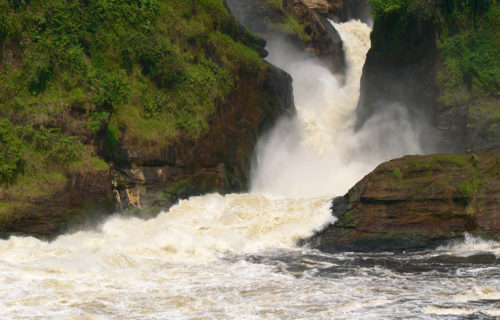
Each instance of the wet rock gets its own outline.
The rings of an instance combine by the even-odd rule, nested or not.
[[[294,45],[298,51],[306,51],[319,58],[335,73],[342,75],[345,71],[345,63],[342,42],[337,32],[326,19],[328,13],[333,10],[335,1],[324,1],[284,0],[278,5],[271,4],[265,0],[226,0],[227,5],[241,24],[265,39],[273,39],[280,38]]]
[[[323,16],[334,19],[338,21],[345,22],[354,19],[356,19],[366,23],[370,21],[370,7],[367,0],[300,0],[304,5],[316,13]]]
[[[306,6],[315,12],[319,14],[325,15],[329,15],[330,14],[336,9],[338,10],[342,5],[342,1],[340,0],[335,1],[319,0],[302,0],[305,6]]]
[[[401,18],[398,14],[388,15],[376,19],[371,34],[371,47],[367,54],[361,81],[360,98],[357,110],[357,127],[361,128],[366,121],[390,106],[395,104],[403,106],[408,111],[410,119],[415,123],[419,122],[434,123],[436,109],[437,91],[435,84],[437,49],[436,44],[436,30],[433,21],[429,20],[422,21],[418,24],[414,21],[402,21],[408,17]],[[436,136],[421,136],[422,144],[426,146],[436,140]],[[404,33],[399,34],[403,24],[407,27]],[[433,152],[431,145],[426,152]],[[450,148],[444,148],[442,152],[448,152]]]
[[[480,154],[409,156],[383,163],[354,186],[345,196],[334,199],[331,212],[339,219],[336,223],[317,235],[312,243],[316,243],[320,249],[331,251],[364,251],[411,250],[434,247],[446,240],[461,237],[465,232],[482,237],[500,239],[500,152]]]
[[[115,201],[112,193],[111,178],[109,167],[98,171],[70,173],[63,189],[51,196],[43,196],[28,203],[16,203],[12,204],[7,217],[0,220],[0,238],[16,235],[29,235],[49,239],[64,232],[83,227],[95,226],[104,217],[109,216],[115,209]]]
[[[448,24],[437,7],[429,4],[426,11],[411,9],[411,5],[418,5],[418,1],[408,1],[408,9],[403,6],[395,7],[377,16],[375,20],[371,37],[372,46],[368,53],[361,82],[361,92],[357,112],[359,129],[370,118],[393,104],[401,105],[407,110],[413,123],[422,123],[434,129],[431,133],[427,129],[419,136],[426,153],[437,152],[480,152],[500,150],[500,118],[497,112],[499,104],[497,93],[479,92],[474,86],[468,85],[464,75],[463,84],[450,90],[443,79],[451,72],[447,68],[442,48],[437,45],[443,42],[439,37],[454,28]],[[464,23],[464,30],[454,31],[461,35],[474,32],[472,27],[467,28]],[[449,18],[452,26],[455,18]],[[491,67],[496,68],[493,61]]]
[[[370,7],[367,0],[339,0],[335,1],[329,1],[335,3],[333,10],[330,14],[332,17],[343,22],[348,21],[354,19],[359,20],[366,23],[371,23]]]
[[[313,8],[309,7],[305,0],[283,0],[283,10],[288,13],[298,21],[304,27],[304,31],[308,37],[304,41],[307,50],[325,61],[330,68],[335,73],[345,73],[345,58],[344,58],[342,41],[338,33],[324,17],[316,12]]]
[[[181,198],[212,192],[236,192],[245,190],[248,186],[250,167],[254,148],[260,135],[271,128],[279,117],[294,114],[294,105],[291,84],[291,78],[288,74],[269,64],[260,79],[241,77],[238,87],[225,102],[220,104],[210,120],[208,133],[197,139],[182,138],[156,146],[143,149],[138,145],[124,138],[121,145],[123,158],[115,161],[116,165],[112,171],[114,192],[121,208],[167,208]]]

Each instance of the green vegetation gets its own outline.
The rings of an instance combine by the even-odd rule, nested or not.
[[[500,40],[499,33],[500,5],[497,1],[489,0],[477,0],[461,2],[444,1],[440,7],[441,19],[446,28],[442,30],[440,39],[439,48],[443,54],[446,68],[439,75],[439,79],[446,89],[446,93],[450,94],[460,89],[464,84],[473,96],[498,96],[500,92]]]
[[[259,77],[266,67],[254,46],[260,41],[239,26],[224,4],[223,0],[138,0],[134,1],[104,0],[75,1],[51,0],[42,1],[0,0],[0,201],[25,201],[52,194],[64,188],[70,174],[107,170],[108,166],[101,158],[114,159],[110,155],[116,152],[124,141],[138,149],[161,144],[165,145],[183,137],[196,139],[208,131],[208,119],[237,85],[239,77]]]
[[[11,223],[18,219],[19,215],[15,214],[14,211],[15,209],[23,206],[22,204],[16,203],[12,203],[0,202],[0,226],[6,225]]]
[[[359,217],[354,211],[350,211],[345,214],[340,216],[339,215],[339,220],[341,223],[343,227],[351,228],[355,228],[359,223],[358,219]]]
[[[21,152],[22,146],[21,141],[13,131],[15,131],[8,119],[0,118],[0,183],[11,183],[17,176],[22,168],[23,160]]]
[[[458,167],[469,166],[470,162],[470,159],[468,159],[468,156],[460,154],[436,154],[429,158],[421,157],[423,158],[418,157],[408,162],[408,167],[419,170],[421,169],[434,170],[440,170],[447,167]]]
[[[281,8],[282,6],[282,0],[267,0],[267,3],[272,6],[276,8]]]
[[[392,37],[397,39],[391,39],[391,45],[399,41],[412,41],[408,36],[408,26],[425,21],[433,24],[437,32],[437,46],[443,66],[438,69],[437,80],[442,89],[440,93],[440,101],[445,104],[450,104],[477,98],[490,97],[498,98],[500,91],[500,39],[499,35],[500,5],[497,0],[470,0],[466,1],[444,0],[437,1],[429,0],[369,0],[373,10],[373,14],[376,19],[385,20],[389,19],[395,21]],[[395,45],[393,50],[398,50]]]
[[[291,5],[290,2],[284,6],[283,0],[268,0],[266,1],[270,8],[267,10],[276,12],[274,14],[267,18],[269,25],[275,29],[290,35],[296,36],[300,39],[305,42],[309,42],[312,40],[310,35],[305,31],[310,24],[310,22],[306,21],[302,24],[297,18],[296,14],[293,10],[289,10]]]
[[[279,23],[271,23],[271,26],[275,27],[277,29],[289,34],[294,35],[300,38],[302,41],[307,42],[311,41],[311,36],[306,33],[304,29],[305,27],[304,25],[300,24],[298,20],[290,15],[286,14],[283,18],[283,21]]]
[[[473,180],[461,182],[457,187],[457,191],[461,193],[465,198],[469,199],[473,198],[474,195],[478,193],[483,184],[482,180],[476,177]]]
[[[402,173],[400,169],[398,168],[392,171],[392,177],[398,180],[402,178]]]
[[[472,205],[476,197],[482,193],[484,188],[488,187],[487,181],[495,176],[495,171],[498,170],[498,161],[488,164],[492,169],[485,169],[484,164],[490,162],[480,155],[470,154],[436,154],[438,155],[420,156],[410,156],[403,158],[404,162],[398,159],[390,161],[399,162],[397,167],[389,169],[383,168],[378,169],[378,173],[384,175],[389,183],[389,186],[395,190],[399,190],[406,189],[416,201],[430,197],[434,194],[446,194],[455,201],[460,201],[465,205]]]

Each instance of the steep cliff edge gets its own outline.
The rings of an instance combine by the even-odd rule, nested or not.
[[[264,41],[240,26],[221,0],[191,1],[154,0],[129,2],[117,1],[68,2],[51,0],[47,1],[0,1],[0,236],[21,233],[50,237],[70,228],[72,224],[114,212],[116,203],[123,207],[167,207],[178,198],[210,191],[238,191],[246,188],[250,159],[258,136],[280,116],[293,111],[290,76],[262,60]]]
[[[120,206],[152,209],[168,207],[179,199],[211,192],[219,192],[223,193],[244,191],[248,187],[250,167],[254,149],[258,138],[264,131],[269,130],[280,116],[291,115],[294,111],[294,106],[291,88],[291,77],[284,72],[268,64],[262,74],[255,78],[245,75],[241,75],[237,88],[233,90],[224,103],[219,104],[215,112],[209,119],[209,132],[197,138],[183,137],[170,141],[154,142],[148,145],[141,145],[124,134],[120,142],[118,151],[109,155],[115,164],[112,172],[113,176],[112,183]]]
[[[316,237],[315,242],[323,251],[363,251],[408,250],[426,248],[441,244],[445,240],[461,237],[465,232],[482,237],[500,239],[500,151],[480,154],[408,156],[381,164],[352,188],[345,196],[333,199],[332,212],[339,220]]]
[[[326,19],[335,5],[325,0],[316,1],[294,0],[279,0],[275,1],[265,0],[225,0],[228,6],[241,24],[253,32],[266,39],[274,40],[279,39],[284,40],[298,52],[307,52],[323,61],[326,66],[333,72],[339,74],[344,74],[345,64],[342,42],[337,32]]]
[[[373,9],[374,25],[371,37],[372,47],[368,53],[361,85],[361,96],[358,108],[358,128],[369,118],[393,103],[404,105],[415,122],[426,122],[436,128],[436,133],[422,135],[422,143],[428,152],[464,152],[468,150],[476,152],[500,149],[500,119],[499,115],[500,73],[500,41],[498,36],[500,4],[496,1],[470,1],[466,2],[413,0],[397,1],[388,1],[370,0]]]

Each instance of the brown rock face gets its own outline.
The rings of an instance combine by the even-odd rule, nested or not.
[[[370,19],[370,7],[367,0],[302,0],[303,3],[309,8],[319,14],[337,20],[345,22],[354,19],[364,22],[368,22]]]
[[[300,51],[306,51],[322,59],[332,72],[342,74],[345,70],[345,65],[342,42],[337,32],[324,17],[333,10],[335,1],[311,0],[307,1],[301,0],[283,0],[280,5],[273,5],[265,0],[226,0],[227,5],[241,24],[265,39],[270,40],[277,38],[284,39],[292,44]]]
[[[316,12],[323,15],[330,15],[337,11],[339,11],[343,6],[343,0],[302,0],[302,1],[307,7]]]
[[[177,141],[167,142],[163,145],[143,147],[123,139],[121,159],[115,159],[118,164],[113,171],[113,182],[115,193],[120,204],[124,207],[130,206],[139,208],[152,207],[167,207],[180,198],[211,192],[233,192],[246,190],[247,186],[253,150],[258,138],[264,131],[269,129],[280,116],[293,113],[294,107],[291,85],[291,77],[279,69],[269,65],[259,80],[241,76],[237,90],[236,88],[225,103],[220,104],[216,112],[211,118],[208,133],[197,140],[182,138]]]
[[[103,216],[109,215],[115,209],[115,201],[112,193],[111,180],[109,169],[104,169],[100,171],[73,173],[69,174],[69,178],[62,190],[49,197],[41,197],[27,204],[21,204],[12,208],[8,219],[0,221],[0,238],[12,235],[30,235],[45,238],[51,238],[75,227],[95,223]]]
[[[336,31],[325,18],[317,13],[326,10],[326,14],[328,14],[330,7],[329,3],[325,1],[282,0],[283,10],[288,13],[297,20],[300,24],[304,26],[304,31],[310,37],[305,41],[306,49],[326,62],[334,72],[344,72],[345,66],[343,51],[343,46],[340,37]]]
[[[409,156],[383,163],[352,188],[345,196],[334,199],[332,210],[338,221],[320,234],[315,239],[321,249],[330,251],[349,250],[357,251],[388,250],[408,250],[425,248],[462,235],[466,232],[483,237],[500,239],[500,152],[473,155],[445,155]]]

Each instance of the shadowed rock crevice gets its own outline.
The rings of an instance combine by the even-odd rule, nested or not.
[[[357,127],[361,128],[367,120],[394,104],[404,106],[414,123],[422,126],[420,141],[426,153],[447,152],[481,152],[500,150],[500,120],[498,112],[499,46],[496,40],[498,32],[498,2],[484,2],[481,8],[470,8],[471,4],[466,2],[440,1],[442,2],[408,1],[403,4],[396,1],[374,1],[374,24],[371,36],[372,47],[368,53],[361,82],[361,93],[357,111],[358,120]]]

